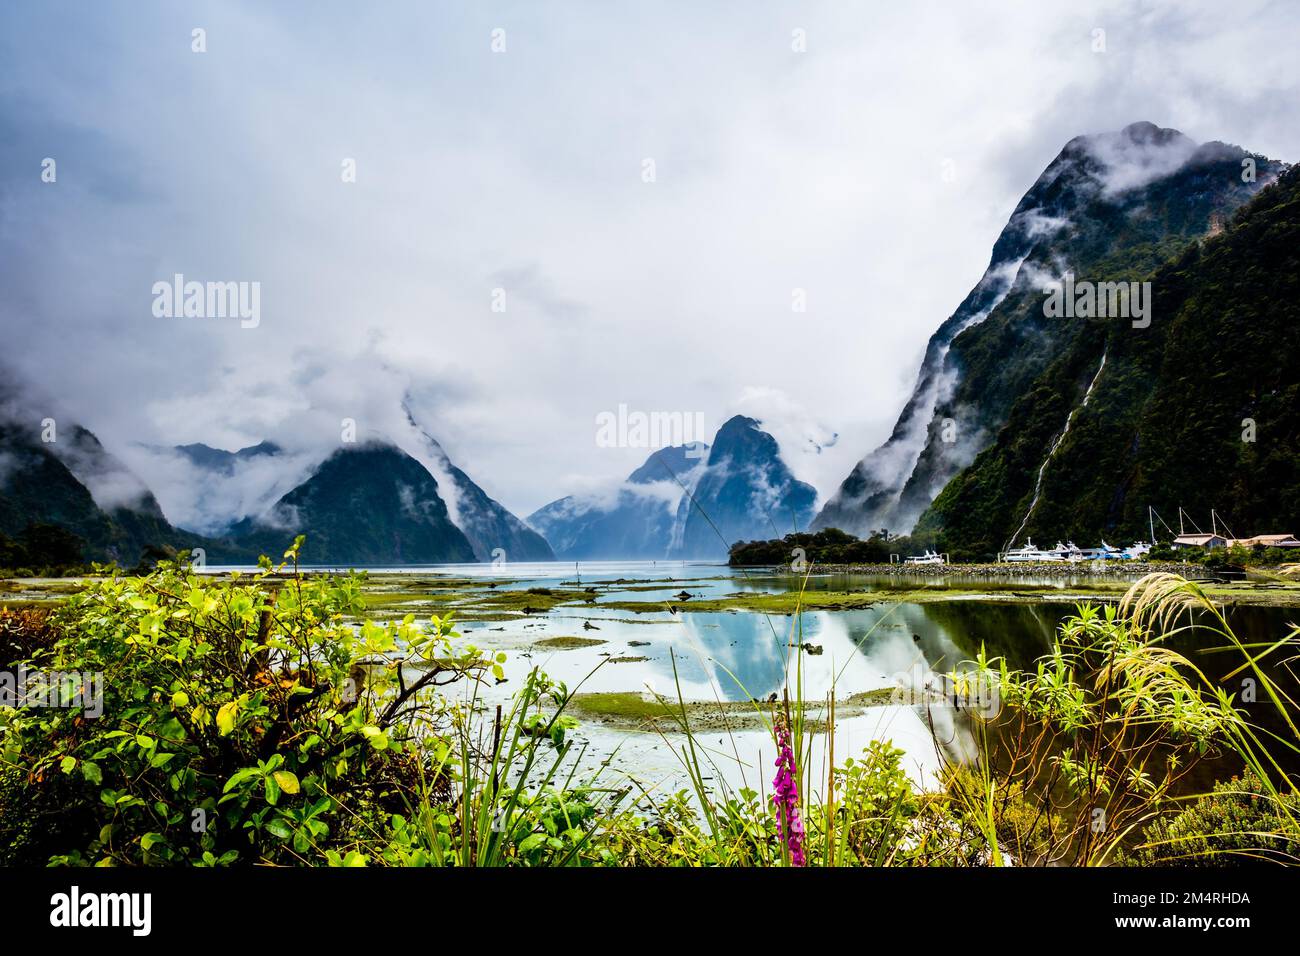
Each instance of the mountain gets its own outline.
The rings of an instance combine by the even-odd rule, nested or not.
[[[809,484],[796,480],[782,459],[777,441],[753,419],[738,415],[725,422],[716,435],[703,468],[679,504],[677,520],[668,553],[670,557],[690,559],[725,558],[731,545],[738,541],[778,537],[789,532],[806,530],[815,510],[816,490]]]
[[[470,541],[476,560],[486,562],[500,559],[507,561],[552,561],[556,556],[546,538],[533,529],[485,492],[462,470],[453,463],[438,442],[416,422],[408,407],[406,411],[408,421],[423,443],[427,460],[433,464],[436,473],[446,476],[452,487],[450,513],[453,521]]]
[[[1067,144],[1020,201],[993,247],[989,268],[964,301],[930,338],[914,390],[888,439],[858,463],[814,520],[813,528],[837,527],[864,537],[874,529],[907,532],[946,485],[997,437],[1015,404],[1080,335],[1079,323],[1044,315],[1044,285],[1070,273],[1082,281],[1120,281],[1140,278],[1218,226],[1282,170],[1281,164],[1222,143],[1197,144],[1177,131],[1137,122],[1118,132],[1076,137]],[[1255,178],[1247,182],[1243,161],[1255,164]]]
[[[1120,542],[1149,537],[1148,505],[1173,519],[1179,506],[1205,520],[1213,507],[1237,535],[1293,530],[1300,513],[1300,316],[1300,167],[1291,167],[1223,227],[1148,274],[1153,296],[1151,327],[1135,330],[1128,321],[1082,322],[1064,350],[1011,405],[1006,425],[966,471],[949,484],[921,518],[917,530],[939,531],[953,553],[991,554],[1029,535],[1049,544],[1058,538],[1092,542],[1103,536]],[[1168,541],[1168,532],[1157,523],[1157,536]]]
[[[280,447],[273,442],[264,441],[256,445],[246,447],[234,452],[215,448],[202,443],[194,443],[176,446],[172,449],[197,466],[225,476],[231,476],[239,463],[262,457],[274,457],[281,453]]]
[[[656,450],[614,491],[606,495],[570,496],[549,503],[528,516],[527,523],[542,533],[560,558],[566,560],[658,560],[667,556],[672,537],[683,484],[689,484],[694,470],[700,465],[708,446],[697,444],[667,447]]]
[[[562,560],[633,559],[718,559],[726,557],[730,545],[740,540],[774,537],[789,531],[806,529],[815,507],[816,489],[795,479],[781,457],[777,441],[753,419],[737,415],[721,426],[711,446],[697,444],[658,449],[618,487],[607,493],[566,497],[545,505],[528,517],[528,523],[543,533]]]
[[[297,533],[308,535],[304,553],[309,563],[334,565],[413,564],[475,561],[475,550],[466,536],[451,520],[437,482],[424,465],[393,445],[375,442],[341,448],[328,457],[306,481],[283,496],[266,515],[258,519],[246,518],[233,527],[230,535],[238,546],[277,557]]]
[[[81,560],[115,560],[124,565],[134,565],[150,549],[187,549],[205,544],[202,538],[171,526],[154,497],[138,478],[104,450],[96,435],[76,424],[55,430],[53,442],[43,442],[41,430],[18,419],[0,420],[0,536],[19,539],[31,526],[48,525],[64,529],[80,539]]]
[[[444,506],[448,520],[460,530],[472,547],[473,557],[467,560],[489,561],[503,554],[506,560],[534,561],[554,560],[554,555],[545,539],[487,494],[467,474],[452,463],[438,442],[416,424],[408,409],[407,416],[428,465],[423,464],[437,487],[436,498]],[[282,449],[273,442],[265,441],[233,452],[198,443],[178,446],[171,450],[212,475],[215,483],[248,473],[250,466],[276,468],[280,488],[287,487],[284,478],[295,474],[296,465],[290,465]],[[246,542],[250,536],[273,550],[276,546],[272,531],[279,523],[274,519],[259,522],[266,526],[254,534],[260,519],[235,513],[228,516],[228,530],[237,539]],[[423,563],[426,559],[399,558],[396,552],[385,555],[382,549],[367,552],[371,557],[338,562],[317,555],[317,533],[324,525],[303,524],[309,531],[308,559],[330,563]],[[295,488],[278,500],[285,502],[299,488]],[[284,466],[277,469],[274,462],[284,459]],[[277,547],[282,551],[289,538]]]
[[[500,559],[510,561],[553,561],[556,556],[546,538],[489,496],[460,469],[447,461],[447,471],[452,480],[456,497],[455,522],[470,542],[477,560],[486,562]]]

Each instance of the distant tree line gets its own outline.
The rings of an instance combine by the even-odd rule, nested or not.
[[[82,575],[93,572],[93,565],[86,560],[87,542],[80,536],[61,526],[41,523],[30,523],[14,538],[0,532],[0,576],[17,577],[61,577]],[[146,545],[133,573],[146,573],[152,570],[160,560],[174,561],[178,557],[174,549]]]
[[[787,565],[800,559],[817,565],[840,565],[888,563],[893,553],[903,557],[939,547],[936,535],[891,535],[886,528],[874,531],[865,540],[835,528],[829,528],[813,533],[792,533],[778,539],[738,542],[729,549],[730,566],[764,566]]]
[[[1172,561],[1203,566],[1210,570],[1228,570],[1300,563],[1300,549],[1235,546],[1231,548],[1215,548],[1187,547],[1174,549],[1170,544],[1162,544],[1152,548],[1148,559],[1159,561]]]
[[[874,531],[864,540],[838,529],[830,528],[814,533],[793,533],[777,539],[738,542],[730,547],[728,564],[732,566],[785,566],[801,560],[817,565],[859,565],[888,563],[894,554],[903,558],[930,550],[945,551],[940,536],[932,534],[892,535],[885,529]],[[1197,547],[1174,549],[1167,543],[1152,548],[1147,560],[1199,565],[1211,571],[1229,570],[1300,563],[1300,549],[1245,547],[1206,549]],[[981,553],[954,552],[949,556],[952,561],[962,563],[992,560]]]
[[[0,572],[19,577],[44,576],[59,576],[82,569],[85,565],[86,542],[79,536],[65,528],[50,524],[30,523],[14,538],[0,533]]]

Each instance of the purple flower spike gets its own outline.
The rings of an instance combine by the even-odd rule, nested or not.
[[[771,798],[777,808],[781,837],[788,850],[792,866],[805,866],[803,846],[805,832],[799,813],[799,796],[790,731],[783,719],[776,724],[778,757],[775,763],[777,774],[773,782],[774,791]]]

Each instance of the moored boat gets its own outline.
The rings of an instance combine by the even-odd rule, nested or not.
[[[1031,537],[1023,547],[1009,550],[1002,555],[1000,560],[1008,562],[1060,562],[1065,560],[1064,545],[1058,544],[1056,549],[1044,550],[1034,546]]]
[[[946,556],[927,549],[923,555],[915,556],[910,556],[904,559],[904,564],[909,565],[943,565],[947,563]]]

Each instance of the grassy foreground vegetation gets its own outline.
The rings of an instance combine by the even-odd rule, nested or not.
[[[781,701],[741,704],[771,736],[779,768],[759,768],[772,793],[727,786],[695,729],[717,737],[717,723],[693,703],[583,694],[532,670],[508,705],[485,705],[479,691],[501,677],[503,659],[461,641],[450,617],[370,619],[358,576],[300,576],[297,543],[280,567],[218,580],[167,563],[147,575],[97,578],[56,608],[0,613],[0,671],[42,674],[45,687],[73,691],[102,674],[102,714],[12,700],[0,708],[0,863],[10,865],[412,865],[416,866],[693,865],[1002,865],[1293,861],[1300,838],[1294,758],[1300,746],[1294,702],[1270,676],[1273,662],[1291,656],[1296,631],[1265,647],[1242,645],[1202,589],[1170,574],[1143,579],[1116,606],[1081,606],[1035,669],[1021,672],[983,656],[954,680],[995,690],[1001,711],[972,719],[979,759],[943,770],[939,786],[921,791],[903,770],[902,751],[881,741],[856,754],[828,754],[826,729],[876,698],[803,700],[797,675]],[[682,762],[691,786],[675,794],[646,791],[611,770],[583,772],[574,728],[601,711],[672,727],[663,737]],[[1237,677],[1251,680],[1249,703],[1167,646],[1192,608],[1211,618],[1213,631],[1242,659]],[[1186,785],[1210,759],[1240,774],[1202,795]],[[803,650],[793,642],[794,674],[800,674]]]

